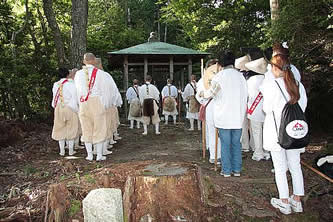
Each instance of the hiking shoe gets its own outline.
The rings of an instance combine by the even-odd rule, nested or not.
[[[231,175],[230,174],[226,174],[222,172],[220,172],[220,175],[226,178],[226,177],[230,177]]]
[[[215,160],[213,159],[209,159],[209,163],[214,164],[215,164]],[[221,165],[221,161],[218,159],[217,161],[217,165]]]
[[[270,158],[270,154],[268,153],[264,153],[264,158],[265,160],[269,160]]]
[[[252,160],[259,161],[263,159],[263,158],[255,156],[252,156]]]
[[[232,173],[234,177],[240,177],[241,176],[240,172],[234,172]]]
[[[293,196],[295,195],[293,195],[288,199],[290,200],[288,200],[292,210],[297,213],[299,213],[303,212],[302,203],[295,200],[294,200]]]
[[[271,200],[271,205],[275,208],[279,209],[281,213],[285,214],[286,215],[291,214],[291,207],[289,203],[283,203],[281,199],[273,198]]]
[[[246,152],[246,153],[250,151],[250,149],[248,148],[244,148],[243,150],[242,148],[242,152]]]

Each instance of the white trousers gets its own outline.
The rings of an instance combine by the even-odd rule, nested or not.
[[[302,170],[301,171],[300,157],[301,149],[296,149],[288,150],[282,149],[279,151],[271,151],[272,159],[275,171],[275,177],[276,183],[278,190],[280,199],[289,198],[289,192],[287,176],[287,170],[289,170],[292,178],[293,192],[294,195],[303,196],[304,194],[304,186]]]
[[[260,122],[252,120],[250,122],[250,134],[251,134],[250,138],[252,139],[253,143],[252,149],[254,150],[253,156],[257,157],[258,158],[264,158],[264,154],[265,152],[263,149],[263,122]]]
[[[252,133],[251,132],[250,121],[246,116],[243,122],[242,131],[241,140],[242,150],[250,150],[250,148],[254,149],[253,138],[251,136]],[[250,135],[249,133],[250,130]]]
[[[210,159],[215,159],[215,147],[216,135],[214,123],[213,121],[206,121],[206,146],[209,151],[210,155]],[[220,159],[221,157],[220,140],[218,137],[217,154],[217,158]]]

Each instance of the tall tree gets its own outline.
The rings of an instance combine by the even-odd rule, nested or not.
[[[279,0],[270,0],[270,4],[271,18],[272,20],[276,20],[278,16],[279,8]]]
[[[87,31],[88,9],[88,0],[72,0],[72,25],[71,48],[71,65],[74,67],[80,67],[82,63],[83,54],[86,52],[87,40]]]
[[[49,25],[52,31],[56,49],[57,54],[58,66],[60,67],[64,67],[66,64],[66,60],[65,51],[64,42],[62,38],[61,32],[57,23],[55,14],[53,8],[53,0],[43,0],[43,9],[47,19]]]

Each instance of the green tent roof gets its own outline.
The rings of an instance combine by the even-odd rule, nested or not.
[[[108,52],[108,54],[113,55],[128,55],[133,54],[152,55],[209,55],[210,53],[203,52],[194,50],[179,46],[170,44],[163,42],[148,42],[146,43],[140,44],[135,46],[112,52]]]

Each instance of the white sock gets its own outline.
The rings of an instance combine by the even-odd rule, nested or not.
[[[199,120],[197,120],[198,128],[198,130],[201,130],[201,121]]]
[[[59,140],[58,143],[59,141],[60,155],[63,156],[65,155],[65,147],[64,149],[65,145],[65,140]]]
[[[104,142],[102,142],[100,143],[95,144],[97,148],[97,155],[96,159],[97,161],[104,160],[107,158],[103,156],[103,146]]]
[[[174,115],[173,117],[173,121],[175,125],[176,123],[176,117],[178,116]]]
[[[137,121],[137,126],[138,130],[140,127],[140,123],[141,122]]]
[[[92,146],[93,146],[92,143],[89,143],[85,142],[86,152],[87,150],[87,155],[86,159],[91,161],[92,159],[93,161]]]
[[[74,140],[69,140],[67,141],[69,149],[69,154],[70,156],[74,155]]]
[[[190,129],[193,130],[194,130],[194,119],[191,118],[190,121]]]
[[[159,123],[158,123],[156,124],[155,125],[155,132],[156,134],[160,134],[159,129]]]
[[[134,125],[134,120],[130,120],[130,128],[133,129]]]
[[[168,115],[165,115],[165,124],[168,124]]]
[[[147,131],[147,125],[145,124],[143,124],[144,129],[144,133],[142,134],[147,134],[148,129]]]

